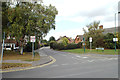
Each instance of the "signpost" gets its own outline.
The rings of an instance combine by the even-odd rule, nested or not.
[[[83,40],[84,52],[85,54],[85,38],[83,38]]]
[[[90,46],[90,52],[92,48],[92,37],[89,38]]]
[[[32,49],[33,57],[32,55],[33,59],[35,55],[34,52],[34,48],[35,36],[30,36],[30,42],[32,42]]]
[[[118,38],[113,38],[113,40],[114,42],[118,41]]]
[[[113,40],[115,43],[115,53],[116,51],[116,43],[118,40],[118,38],[113,38]]]

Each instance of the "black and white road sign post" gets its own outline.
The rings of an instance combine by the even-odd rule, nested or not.
[[[118,40],[118,38],[113,38],[113,40],[115,43],[115,53],[116,51],[116,43]]]
[[[35,40],[35,36],[30,36],[30,40],[32,43],[32,49],[33,57],[32,55],[33,59],[35,55],[34,50],[34,46]]]
[[[92,48],[92,37],[89,38],[90,46],[90,52]]]

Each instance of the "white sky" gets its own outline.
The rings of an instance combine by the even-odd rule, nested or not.
[[[114,27],[115,23],[115,13],[117,13],[118,9],[118,4],[119,0],[43,0],[44,4],[47,5],[51,4],[56,7],[58,11],[58,15],[56,17],[56,28],[55,30],[51,30],[45,38],[45,39],[49,40],[50,35],[51,36],[53,36],[57,39],[61,36],[65,36],[72,37],[73,39],[77,36],[75,35],[82,35],[84,33],[82,28],[84,27],[85,28],[87,24],[89,24],[94,21],[97,20],[97,21],[100,20],[100,24],[103,25],[104,28]]]

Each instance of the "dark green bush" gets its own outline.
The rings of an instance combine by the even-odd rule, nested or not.
[[[73,43],[69,43],[66,47],[65,49],[76,49],[77,48],[77,44]]]
[[[57,42],[55,41],[50,41],[50,48],[52,49],[53,48],[53,44]]]
[[[24,52],[32,52],[32,42],[28,42],[24,47]],[[38,49],[39,47],[40,49],[40,46],[38,42],[36,41],[34,44],[34,50]]]
[[[77,44],[77,48],[82,48],[82,42],[80,42]]]

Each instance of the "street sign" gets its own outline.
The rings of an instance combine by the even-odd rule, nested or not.
[[[118,38],[113,38],[114,43],[116,41],[118,41]]]
[[[89,40],[89,42],[92,42],[92,37],[90,37]]]
[[[35,42],[35,36],[30,36],[30,42]]]

